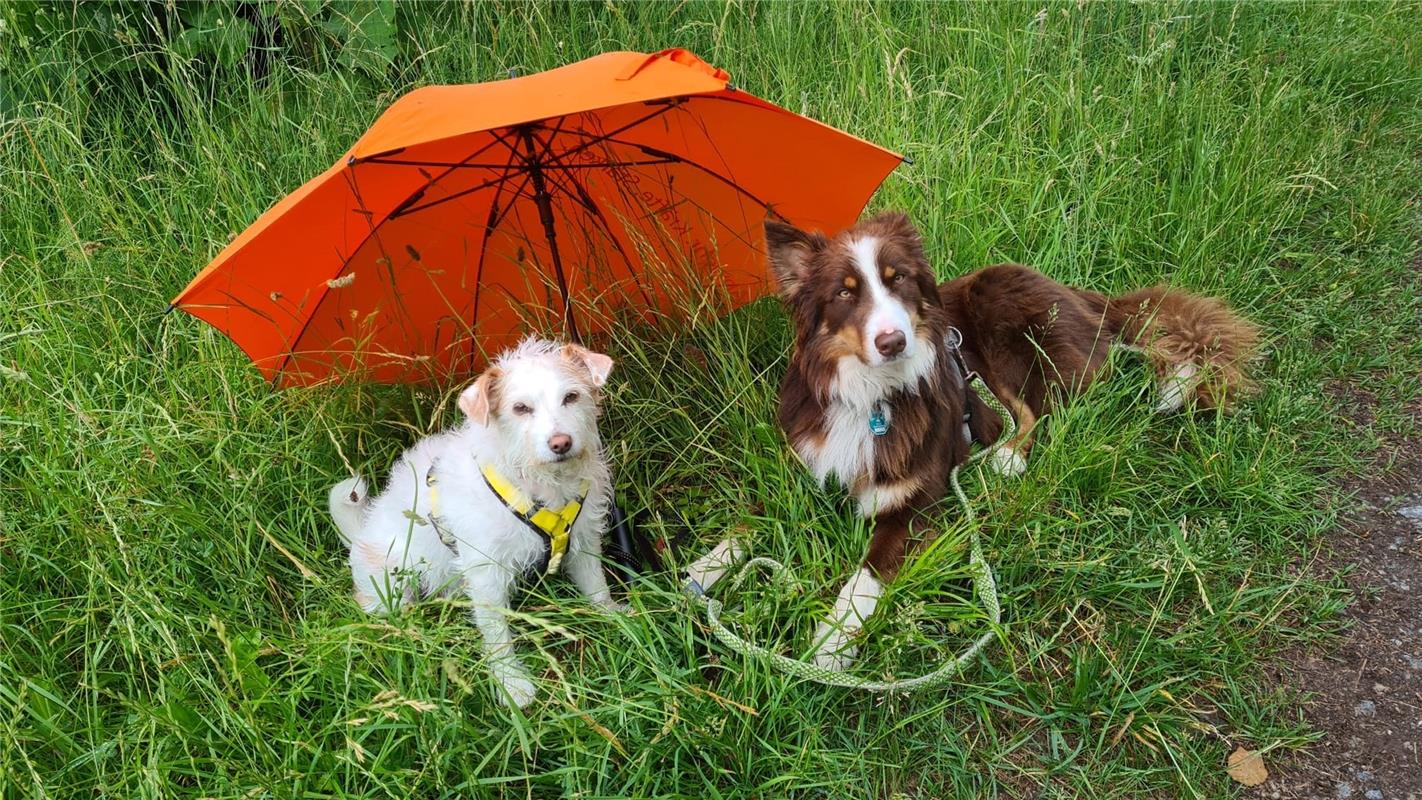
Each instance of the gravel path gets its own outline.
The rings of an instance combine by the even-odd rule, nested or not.
[[[1313,695],[1305,710],[1311,724],[1326,735],[1306,751],[1279,764],[1278,775],[1253,791],[1257,798],[1338,798],[1342,800],[1422,800],[1422,439],[1414,436],[1389,442],[1381,449],[1378,473],[1366,476],[1346,487],[1356,492],[1360,505],[1333,538],[1334,569],[1354,568],[1345,578],[1356,599],[1347,613],[1353,624],[1341,640],[1279,666],[1279,679]],[[1422,419],[1422,407],[1414,408],[1414,418]]]

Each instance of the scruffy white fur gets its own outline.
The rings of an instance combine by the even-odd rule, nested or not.
[[[331,515],[348,546],[357,602],[369,613],[383,613],[413,601],[417,595],[446,594],[463,588],[473,603],[473,619],[482,634],[492,673],[501,682],[507,702],[523,708],[537,693],[527,670],[513,652],[508,616],[510,591],[520,575],[541,563],[544,541],[510,512],[484,482],[479,468],[486,463],[543,505],[557,509],[576,498],[585,479],[592,484],[586,503],[571,532],[562,568],[591,602],[606,609],[620,608],[611,599],[600,559],[612,486],[597,428],[599,391],[612,367],[612,359],[577,346],[530,339],[504,354],[460,396],[458,403],[467,418],[459,427],[420,440],[394,463],[383,493],[371,499],[363,478],[353,478],[331,487],[329,499]],[[441,540],[429,519],[430,503],[426,477],[433,463],[438,488],[440,522],[458,542],[458,557]],[[571,436],[568,451],[560,455],[553,450],[554,439]]]
[[[848,668],[857,655],[857,648],[851,643],[867,620],[874,614],[883,591],[883,584],[866,568],[862,568],[841,589],[829,618],[820,622],[815,633],[816,652],[814,658],[816,665],[825,669],[842,671]]]

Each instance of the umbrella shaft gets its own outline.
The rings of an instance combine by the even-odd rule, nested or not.
[[[547,190],[542,169],[531,131],[526,128],[522,131],[522,137],[528,153],[528,171],[534,191],[534,199],[549,247],[558,284],[563,297],[565,322],[570,338],[576,343],[581,343],[581,338],[574,321],[571,306],[571,300],[556,239],[555,221],[552,208],[551,197]]]

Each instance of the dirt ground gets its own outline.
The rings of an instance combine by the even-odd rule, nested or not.
[[[1307,720],[1325,736],[1306,750],[1269,766],[1274,776],[1253,791],[1253,796],[1268,798],[1337,798],[1341,800],[1422,800],[1422,439],[1414,436],[1387,441],[1369,472],[1344,487],[1356,493],[1358,505],[1332,539],[1333,560],[1327,568],[1344,572],[1355,599],[1347,614],[1353,624],[1341,640],[1283,661],[1276,669],[1277,680],[1312,695],[1306,707]],[[1422,423],[1422,403],[1413,403],[1411,417]],[[1365,404],[1368,399],[1349,392],[1345,402]]]

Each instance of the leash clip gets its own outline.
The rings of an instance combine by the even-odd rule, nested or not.
[[[951,350],[959,350],[963,342],[963,337],[960,331],[955,326],[949,326],[946,332],[945,339],[945,343]]]

